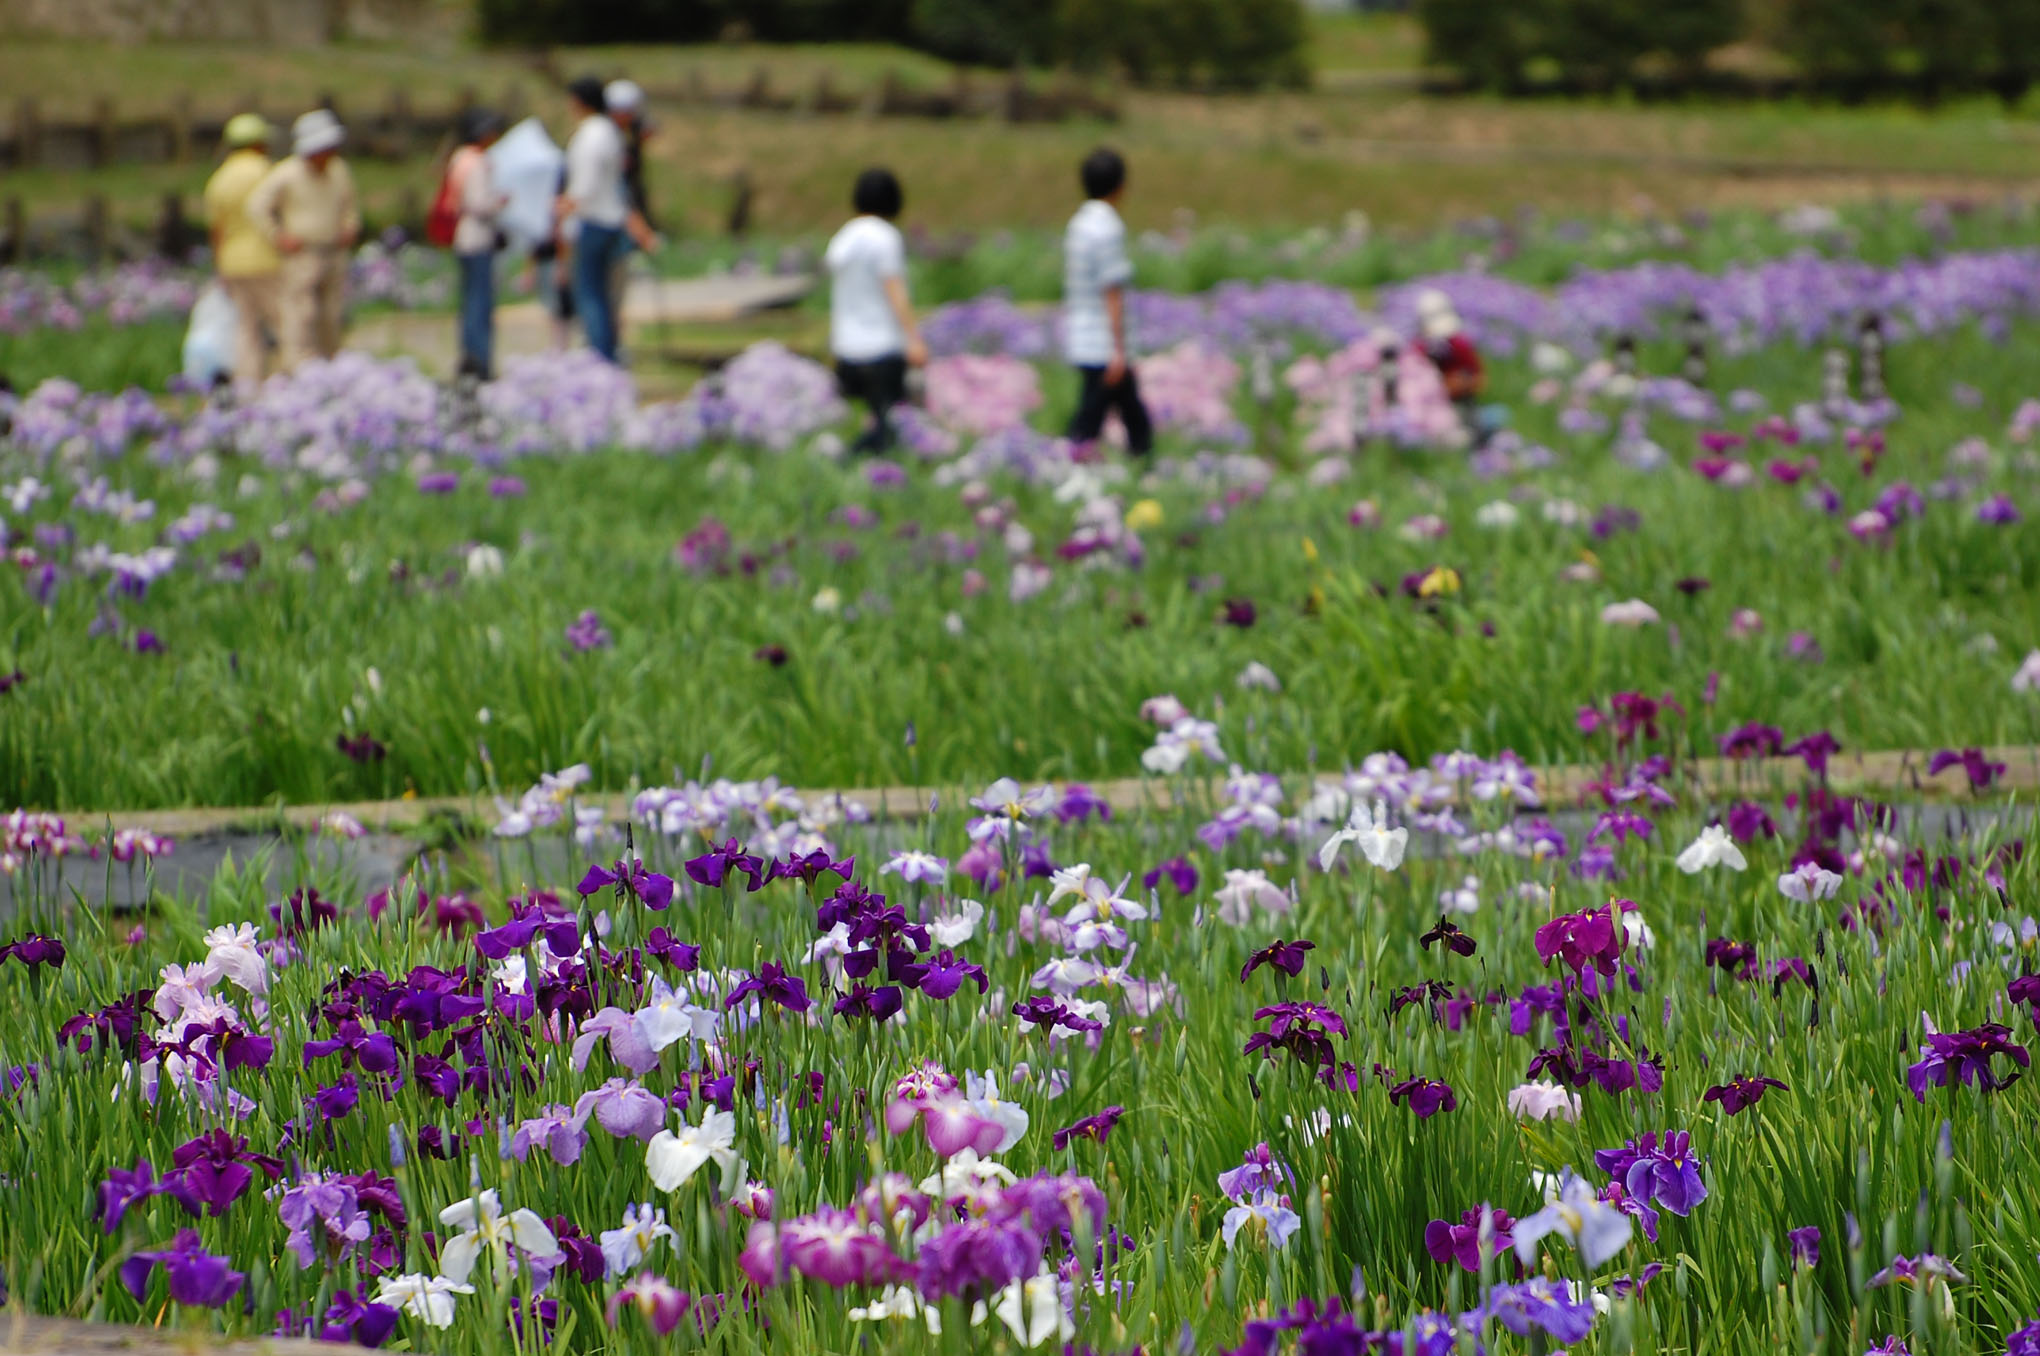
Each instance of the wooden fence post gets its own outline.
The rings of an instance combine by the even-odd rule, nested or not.
[[[22,98],[17,102],[15,120],[16,158],[18,167],[25,169],[39,167],[42,157],[41,126],[37,102],[31,98]]]
[[[751,179],[747,169],[738,169],[733,178],[733,197],[728,218],[728,234],[733,237],[742,237],[748,232],[752,208],[753,189]]]
[[[90,155],[90,162],[94,168],[104,168],[112,163],[117,135],[113,103],[110,98],[99,97],[93,103]]]
[[[408,156],[412,148],[415,129],[408,93],[402,86],[392,86],[389,92],[383,117],[383,152],[391,157],[400,159]]]
[[[4,211],[5,223],[4,239],[0,239],[0,263],[11,264],[25,263],[27,255],[27,232],[25,208],[19,196],[10,196],[6,202]]]
[[[193,117],[192,102],[189,94],[179,94],[173,101],[171,114],[168,121],[170,154],[173,163],[181,164],[188,163],[192,156],[192,127]]]
[[[103,262],[107,255],[110,235],[110,225],[108,204],[104,194],[93,194],[85,200],[83,221],[88,261],[95,266]]]

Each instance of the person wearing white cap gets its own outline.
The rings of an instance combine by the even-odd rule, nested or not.
[[[321,108],[300,116],[293,125],[293,153],[278,163],[249,196],[247,213],[282,256],[279,289],[280,367],[287,372],[310,356],[331,358],[340,347],[349,252],[360,235],[361,223],[352,173],[338,154],[346,130],[330,110]]]
[[[621,77],[608,83],[603,89],[605,111],[618,128],[623,140],[623,189],[628,210],[625,221],[626,236],[640,249],[650,254],[657,243],[644,175],[644,143],[650,129],[645,113],[646,96],[638,83]],[[619,252],[611,268],[609,293],[612,311],[621,327],[627,272],[628,246]]]
[[[271,168],[267,147],[272,130],[259,114],[246,111],[229,119],[222,134],[227,154],[204,188],[204,207],[212,243],[214,265],[222,288],[235,307],[236,333],[234,356],[234,385],[244,398],[252,394],[266,376],[270,335],[276,327],[275,300],[280,259],[274,247],[248,216],[245,204]]]

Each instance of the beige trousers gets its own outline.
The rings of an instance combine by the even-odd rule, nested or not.
[[[223,277],[219,282],[236,309],[237,319],[234,370],[235,386],[245,397],[261,385],[269,369],[268,347],[279,326],[277,310],[278,278],[275,273],[240,277]]]
[[[306,248],[283,257],[279,275],[278,311],[281,370],[291,371],[309,357],[333,357],[340,349],[348,263],[345,250]]]

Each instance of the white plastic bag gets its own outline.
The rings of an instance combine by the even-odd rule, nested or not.
[[[234,368],[238,313],[232,300],[216,281],[203,288],[194,305],[182,351],[183,373],[186,379],[202,389],[210,387],[221,376],[231,376]]]
[[[487,150],[493,188],[507,200],[497,219],[513,252],[524,252],[552,237],[554,204],[559,191],[565,156],[536,117],[521,120]]]

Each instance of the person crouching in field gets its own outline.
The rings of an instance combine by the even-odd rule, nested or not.
[[[279,257],[273,245],[247,213],[249,198],[271,169],[267,148],[272,129],[258,113],[234,115],[227,123],[222,136],[227,155],[206,184],[203,202],[219,282],[236,309],[234,380],[237,393],[245,400],[262,384],[268,368],[268,347],[278,327],[277,304]]]
[[[881,454],[891,449],[896,439],[888,415],[904,397],[907,368],[926,365],[927,351],[916,324],[906,283],[904,241],[894,222],[903,208],[903,190],[890,170],[872,167],[858,176],[853,191],[854,216],[830,241],[823,260],[831,275],[831,346],[840,388],[846,398],[864,400],[872,413],[872,424],[852,445],[853,454]]]
[[[1125,226],[1116,208],[1125,191],[1126,169],[1123,159],[1111,149],[1099,148],[1082,161],[1080,178],[1087,200],[1069,222],[1065,237],[1064,345],[1066,360],[1077,369],[1081,384],[1079,400],[1066,434],[1071,442],[1084,447],[1098,440],[1108,411],[1117,410],[1124,425],[1131,451],[1140,456],[1152,452],[1152,423],[1140,395],[1127,351],[1126,295],[1133,271],[1125,249]]]
[[[293,154],[276,164],[248,196],[247,216],[280,254],[278,309],[280,368],[289,372],[311,356],[330,358],[338,352],[341,343],[349,253],[360,235],[361,223],[354,184],[347,164],[337,154],[346,132],[331,110],[316,109],[299,117],[293,125]]]
[[[1416,301],[1424,352],[1436,368],[1468,438],[1477,443],[1483,439],[1478,401],[1486,386],[1483,364],[1449,297],[1440,290],[1427,288],[1418,294]]]

